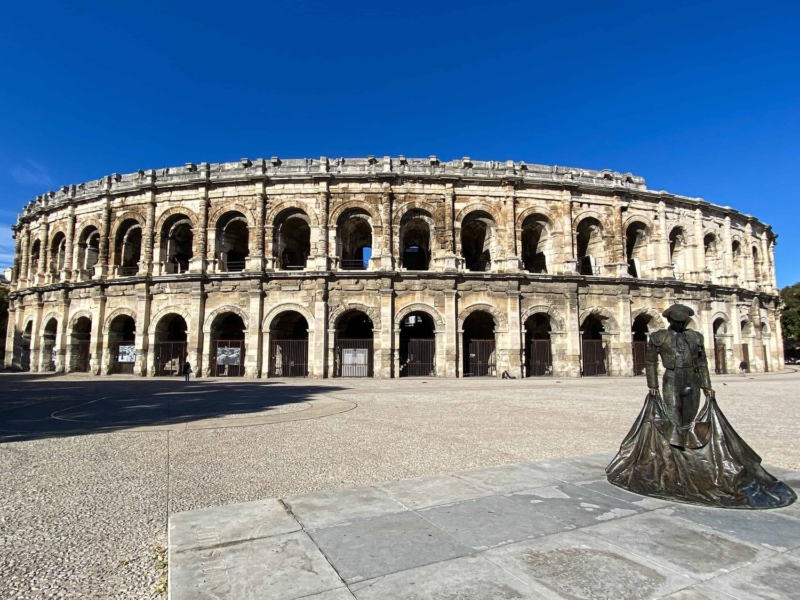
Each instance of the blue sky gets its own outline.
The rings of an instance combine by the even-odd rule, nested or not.
[[[39,193],[113,173],[206,161],[215,162],[270,156],[296,157],[390,155],[507,160],[629,171],[645,177],[649,187],[699,197],[749,213],[773,225],[780,237],[777,252],[779,286],[800,281],[800,217],[797,209],[800,157],[800,5],[796,2],[601,2],[546,3],[524,2],[337,3],[300,1],[283,3],[156,3],[14,2],[3,6],[0,32],[0,267],[10,266],[12,251],[9,229],[22,205]]]

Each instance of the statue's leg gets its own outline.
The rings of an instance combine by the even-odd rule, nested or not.
[[[680,408],[678,392],[680,388],[676,386],[676,372],[671,369],[665,369],[662,381],[662,397],[664,409],[667,413],[668,418],[675,424],[680,424]]]
[[[683,425],[690,425],[696,417],[700,405],[701,389],[701,383],[698,374],[693,370],[686,370],[684,389],[681,400],[682,404],[682,415]]]

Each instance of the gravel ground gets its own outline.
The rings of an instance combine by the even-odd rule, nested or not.
[[[257,382],[191,382],[197,394],[173,391],[179,384],[172,380],[92,379],[74,376],[41,378],[24,375],[0,375],[0,430],[28,432],[0,445],[0,598],[151,598],[165,574],[157,568],[158,546],[165,546],[168,514],[177,511],[477,467],[614,450],[633,423],[646,393],[644,379],[522,380],[392,380],[285,381],[272,386]],[[780,374],[714,377],[720,405],[731,423],[769,465],[800,470],[800,404],[798,400],[799,372]],[[301,418],[300,403],[327,396],[358,403],[354,410],[323,418],[238,427],[235,418],[226,418],[226,403],[249,393],[265,400],[237,407],[236,414],[283,414],[286,419]],[[171,424],[163,416],[138,419],[138,431],[127,431],[125,418],[174,401],[178,397],[183,415],[192,401],[202,404],[202,418],[219,418],[220,429],[189,430]],[[80,435],[66,435],[64,422],[51,419],[53,413],[69,420],[69,429],[82,428]],[[211,389],[224,392],[216,402],[207,395]],[[101,432],[99,427],[117,424],[115,432]]]

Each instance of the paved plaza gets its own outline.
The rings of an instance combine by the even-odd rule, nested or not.
[[[646,391],[643,379],[416,380],[194,380],[0,374],[0,598],[153,598],[166,575],[159,559],[166,547],[169,516],[187,511],[258,501],[271,524],[252,537],[266,547],[281,535],[300,563],[325,580],[326,598],[355,597],[390,597],[410,573],[420,582],[419,597],[436,597],[425,569],[455,581],[467,570],[473,578],[509,586],[505,598],[567,595],[617,598],[620,587],[582,588],[579,565],[609,573],[610,563],[627,565],[626,582],[640,581],[643,598],[677,592],[676,598],[703,597],[679,591],[711,578],[730,582],[707,593],[708,598],[748,597],[736,587],[735,574],[747,564],[760,569],[756,582],[795,563],[799,551],[786,541],[759,538],[763,530],[795,536],[790,528],[724,521],[738,516],[730,511],[713,512],[704,520],[687,514],[687,507],[621,497],[603,484],[567,479],[565,471],[518,489],[487,487],[486,481],[445,474],[493,467],[535,473],[543,461],[588,455],[595,479],[637,416]],[[713,378],[721,407],[732,424],[771,467],[800,471],[798,372]],[[674,516],[697,540],[725,540],[719,556],[704,552],[679,559],[647,546],[650,535],[629,541],[624,523],[640,524],[634,531],[655,532]],[[598,523],[570,522],[553,498],[521,493],[544,488],[568,505],[578,499],[616,517]],[[350,489],[379,491],[355,495],[365,515],[333,510],[305,494],[348,494]],[[431,534],[431,545],[423,551],[385,553],[385,541],[396,535],[399,549],[409,527],[415,536]],[[797,523],[795,508],[755,515],[783,525]],[[173,542],[173,584],[181,574],[180,547]],[[551,544],[515,554],[522,543]],[[800,586],[795,580],[790,589],[773,597],[790,597]],[[554,582],[554,572],[573,574],[561,583]],[[189,558],[200,535],[183,548]],[[577,506],[574,517],[596,516]],[[220,529],[220,535],[238,535],[234,527]],[[398,481],[430,476],[423,484]],[[361,552],[376,557],[365,565]]]

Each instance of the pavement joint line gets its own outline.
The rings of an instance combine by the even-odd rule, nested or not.
[[[83,421],[72,419],[56,416],[59,413],[74,409],[101,401],[110,398],[110,396],[99,398],[93,400],[55,411],[51,413],[50,418],[58,420],[66,421],[71,422],[83,422]]]

